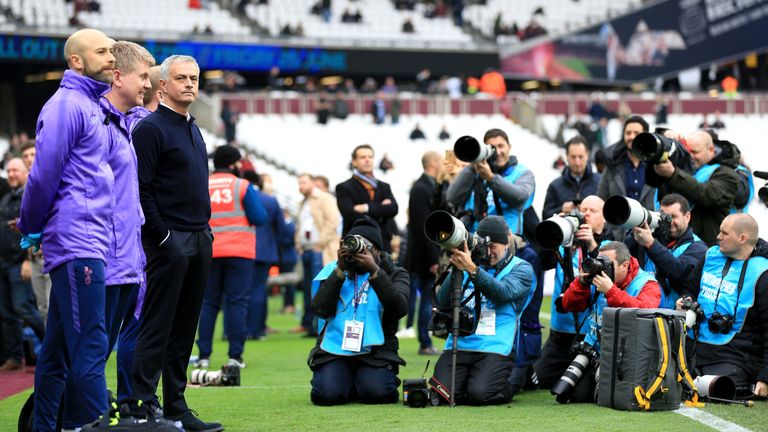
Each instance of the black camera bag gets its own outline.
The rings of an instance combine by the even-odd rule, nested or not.
[[[683,398],[683,384],[692,392],[692,401],[687,403],[697,407],[698,396],[691,387],[695,388],[686,365],[685,342],[685,312],[666,309],[604,308],[602,321],[599,388],[597,404],[601,406],[630,411],[661,411],[678,409]]]

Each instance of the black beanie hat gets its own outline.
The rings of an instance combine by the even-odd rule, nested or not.
[[[492,242],[504,244],[508,244],[509,240],[509,231],[508,226],[504,218],[500,216],[493,215],[487,217],[479,222],[478,227],[476,232],[478,236],[485,237],[489,237]]]
[[[380,228],[376,221],[368,216],[363,215],[363,216],[355,221],[346,236],[357,234],[367,239],[372,243],[380,250],[382,250],[383,240]]]
[[[214,168],[219,169],[227,168],[241,159],[241,155],[238,149],[230,145],[220,145],[215,151],[213,157]]]

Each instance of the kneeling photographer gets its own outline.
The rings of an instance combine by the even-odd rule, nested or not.
[[[689,340],[686,346],[689,350],[689,358],[693,358],[693,374],[703,378],[707,376],[729,376],[736,388],[726,399],[751,397],[768,397],[768,243],[758,237],[758,223],[748,214],[733,214],[723,220],[718,237],[718,245],[707,250],[705,258],[698,263],[689,284],[683,287],[683,297],[676,302],[679,310],[689,310],[690,322]]]
[[[451,388],[453,335],[448,336],[444,350],[437,362],[432,379],[433,402],[450,403],[451,394],[455,396],[455,404],[478,405],[489,405],[506,403],[511,400],[512,394],[508,379],[514,366],[514,341],[521,315],[535,288],[536,280],[531,265],[516,256],[509,243],[509,228],[501,216],[490,216],[479,222],[476,235],[485,240],[472,242],[472,251],[465,241],[460,247],[451,249],[452,270],[437,291],[437,306],[442,309],[450,308],[454,278],[461,277],[463,281],[461,296],[465,309],[479,310],[479,316],[474,317],[475,323],[474,330],[467,331],[465,322],[460,324],[462,331],[458,339],[455,367],[455,391]]]
[[[380,228],[372,218],[364,216],[355,222],[342,241],[337,260],[324,267],[314,279],[312,306],[319,319],[317,344],[310,353],[308,363],[313,372],[311,400],[315,405],[337,405],[355,401],[372,404],[394,403],[398,401],[399,366],[406,363],[398,355],[398,341],[395,335],[399,319],[407,314],[410,289],[410,282],[407,270],[395,266],[388,254],[381,251],[383,241]]]
[[[660,203],[659,223],[649,222],[644,217],[641,224],[630,224],[631,229],[624,241],[632,256],[636,258],[644,270],[654,275],[662,287],[660,308],[675,309],[675,303],[679,297],[678,289],[691,277],[693,268],[705,255],[707,248],[704,242],[695,234],[689,226],[691,215],[688,202],[682,195],[672,193],[664,196]],[[614,216],[616,208],[605,208],[606,215]],[[649,214],[637,204],[637,209]],[[615,200],[629,200],[628,198],[620,197]],[[617,202],[609,200],[610,205]],[[619,207],[624,205],[619,201]]]
[[[631,256],[626,246],[622,242],[612,241],[600,247],[598,257],[584,260],[581,273],[565,293],[562,300],[562,306],[567,311],[577,312],[588,311],[585,340],[574,345],[573,350],[577,357],[560,380],[552,387],[552,394],[557,395],[558,402],[594,402],[596,398],[596,381],[595,376],[600,348],[600,333],[602,325],[602,311],[606,307],[645,308],[658,308],[661,296],[659,285],[652,275],[641,269],[636,259]],[[590,361],[581,361],[583,357]]]

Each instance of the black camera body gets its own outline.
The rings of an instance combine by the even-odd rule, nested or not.
[[[708,321],[708,327],[711,332],[717,334],[728,334],[732,330],[734,323],[734,318],[729,314],[722,314],[716,310],[710,317]]]
[[[357,271],[357,263],[351,256],[362,253],[367,249],[373,255],[373,246],[371,242],[359,234],[347,235],[342,239],[341,248],[347,251],[350,254],[345,257],[344,262],[345,267],[353,271]]]
[[[591,367],[594,371],[600,366],[599,353],[590,345],[583,341],[579,341],[572,344],[570,352],[575,358],[560,378],[551,389],[551,394],[556,396],[557,402],[562,404],[567,403],[574,389],[583,376],[585,371]]]
[[[403,405],[413,408],[422,408],[428,406],[431,402],[429,392],[427,385],[427,380],[424,378],[420,378],[416,379],[405,379],[402,384],[403,390]]]
[[[689,328],[696,328],[699,324],[705,320],[705,314],[702,308],[698,302],[689,298],[684,298],[681,306],[686,312],[686,326]]]
[[[615,275],[615,271],[613,263],[610,258],[603,255],[601,255],[596,258],[587,258],[582,263],[582,270],[588,274],[588,280],[590,285],[594,277],[604,272],[613,282]]]
[[[432,331],[434,336],[440,338],[446,338],[451,332],[452,320],[451,309],[444,310],[437,308],[433,308],[433,314],[428,326],[428,330]],[[459,309],[459,336],[467,336],[475,333],[478,318],[474,309],[464,306]]]
[[[479,266],[485,266],[490,265],[490,244],[491,242],[489,237],[479,236],[475,234],[470,238],[474,239],[470,248],[471,252],[471,258],[474,263]]]

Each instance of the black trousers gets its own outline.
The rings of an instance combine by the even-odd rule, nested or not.
[[[451,391],[451,375],[452,355],[450,351],[446,351],[441,354],[436,364],[433,379],[455,394],[456,404],[481,406],[508,403],[512,398],[512,392],[508,380],[514,365],[514,357],[490,353],[458,351],[457,355],[456,370],[456,393]],[[448,402],[440,397],[440,404]]]
[[[207,231],[192,232],[172,231],[171,236],[163,248],[144,243],[147,260],[147,289],[142,311],[142,323],[137,342],[132,375],[135,398],[146,402],[154,397],[161,374],[163,381],[163,406],[165,415],[173,416],[185,413],[188,409],[184,396],[187,381],[186,372],[196,333],[205,288],[212,262],[212,235]]]
[[[575,339],[575,334],[559,332],[550,329],[550,335],[542,349],[540,358],[534,363],[534,370],[538,379],[539,389],[550,389],[560,379],[562,375],[573,360],[574,356],[570,354],[570,349]]]

